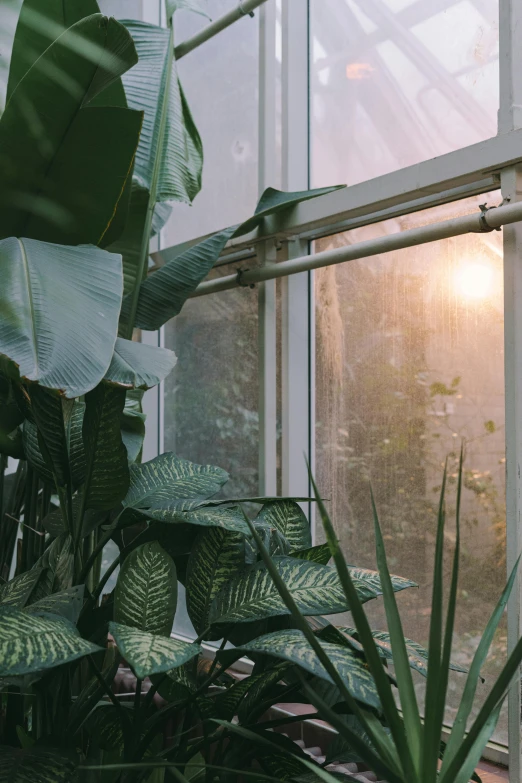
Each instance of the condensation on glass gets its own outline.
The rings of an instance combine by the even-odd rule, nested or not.
[[[349,563],[375,568],[374,540],[369,493],[370,481],[375,494],[392,572],[415,579],[420,589],[404,591],[398,598],[406,635],[424,644],[428,641],[437,504],[446,457],[449,476],[446,577],[455,534],[454,517],[458,459],[461,443],[465,442],[464,484],[462,510],[462,558],[453,653],[454,662],[468,666],[489,616],[505,584],[505,471],[502,232],[461,236],[319,270],[315,274],[316,330],[316,469],[319,487],[328,504]],[[341,233],[317,242],[315,251],[338,247],[475,211],[479,202],[499,203],[497,193]],[[498,631],[485,671],[487,682],[478,688],[481,701],[505,657],[506,625]],[[464,681],[462,674],[451,677],[447,720],[452,721]],[[368,606],[374,627],[386,628],[381,601]],[[497,730],[497,740],[507,741],[507,718],[504,711]],[[421,694],[424,682],[418,677],[418,687]]]
[[[195,199],[193,205],[175,204],[171,218],[163,232],[163,246],[170,246],[223,228],[248,218],[254,211],[258,195],[258,88],[259,12],[252,18],[246,16],[186,56],[178,63],[179,77],[203,144],[204,158],[202,190]],[[177,44],[189,38],[208,24],[208,20],[199,15],[180,10],[175,17],[175,35]],[[208,4],[209,13],[215,20],[237,6],[237,0],[211,0]]]
[[[314,186],[360,182],[472,144],[496,135],[499,98],[498,54],[498,0],[311,0],[311,78],[312,178]]]

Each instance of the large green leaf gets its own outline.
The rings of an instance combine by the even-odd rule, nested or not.
[[[130,473],[130,488],[124,500],[124,506],[139,508],[146,508],[178,499],[191,498],[206,498],[216,493],[228,479],[228,473],[220,468],[212,466],[202,466],[177,457],[173,453],[167,452],[144,464],[131,466]]]
[[[93,247],[69,247],[25,239],[8,238],[0,242],[0,313],[0,352],[16,363],[22,377],[48,388],[62,390],[67,398],[79,397],[98,384],[109,368],[116,339],[118,318],[122,294],[121,258]]]
[[[163,381],[175,366],[177,359],[174,353],[168,349],[162,348],[128,340],[121,338],[117,338],[114,352],[111,363],[105,377],[106,382],[130,389],[141,389],[145,390],[154,387]]]
[[[128,626],[157,635],[170,636],[177,604],[177,576],[174,562],[158,542],[148,542],[133,550],[124,561],[119,573],[115,593],[114,618],[117,623]]]
[[[4,606],[9,605],[20,609],[25,606],[42,574],[42,569],[35,567],[29,571],[22,573],[15,577],[10,581],[0,586],[0,605]]]
[[[188,560],[186,591],[187,597],[187,610],[192,623],[198,634],[202,633],[209,625],[209,613],[211,604],[222,588],[244,565],[244,537],[239,533],[234,533],[220,528],[212,527],[199,534]]]
[[[264,218],[294,206],[301,202],[330,192],[338,188],[334,187],[294,193],[286,193],[269,188],[262,194],[255,216],[239,226],[230,227],[208,238],[169,260],[158,270],[152,273],[140,286],[139,297],[135,325],[144,329],[153,330],[160,328],[164,323],[178,314],[186,300],[213,267],[230,238],[247,233],[260,225]],[[122,314],[128,314],[131,303],[130,298],[126,297],[123,304]]]
[[[55,488],[55,483],[51,466],[47,463],[42,454],[40,446],[37,427],[32,421],[26,419],[23,424],[22,434],[24,453],[29,464],[41,480]]]
[[[181,92],[172,53],[172,34],[170,30],[138,21],[124,21],[133,39],[139,59],[137,65],[124,76],[123,81],[129,106],[144,110],[143,128],[136,155],[134,178],[141,187],[150,192],[153,182],[157,154],[161,154],[159,179],[155,196],[157,201],[176,200],[190,202],[200,190],[201,184],[202,153],[201,142],[193,124]],[[164,98],[168,98],[168,110],[163,128],[161,108]]]
[[[242,646],[233,653],[264,654],[284,659],[329,682],[333,682],[302,632],[297,630],[286,630],[268,634]],[[355,699],[362,703],[380,710],[380,703],[373,679],[363,659],[348,648],[326,642],[320,641],[321,646],[326,652]]]
[[[156,674],[169,671],[180,666],[200,653],[201,649],[198,644],[185,642],[172,638],[158,636],[133,628],[111,622],[109,626],[109,630],[114,639],[121,654],[129,664],[137,677],[141,679]]]
[[[83,427],[83,433],[86,455],[86,477],[84,489],[84,508],[103,510],[112,508],[124,498],[129,486],[129,472],[127,452],[122,440],[120,425],[120,418],[125,402],[125,390],[102,383],[86,395],[86,409]]]
[[[67,753],[62,750],[37,746],[25,748],[17,748],[9,746],[0,746],[0,783],[77,783],[77,759],[73,753]]]
[[[100,244],[114,217],[128,178],[137,146],[142,119],[142,113],[118,106],[95,106],[96,97],[137,61],[133,41],[126,29],[113,19],[94,14],[78,22],[64,32],[44,51],[17,85],[0,120],[0,165],[2,172],[0,191],[0,237],[23,236],[63,244]]]
[[[66,430],[61,396],[57,393],[35,384],[29,391],[32,412],[38,431],[38,442],[43,459],[49,469],[50,468],[57,487],[71,483]]]
[[[42,577],[37,584],[32,600],[39,600],[53,593],[70,588],[72,584],[74,565],[73,543],[71,536],[66,533],[63,533],[55,539],[38,560],[34,567],[45,569]]]
[[[257,563],[238,575],[227,584],[213,602],[210,617],[213,623],[234,622],[246,622],[274,616],[290,614],[264,563]],[[297,605],[304,615],[318,615],[338,613],[349,609],[340,581],[335,569],[309,561],[290,557],[274,557],[273,561]],[[360,600],[364,602],[372,599],[380,594],[374,585],[354,576],[353,580]],[[403,589],[402,579],[398,581],[396,589]]]
[[[12,384],[7,378],[0,374],[0,454],[17,458],[24,458],[24,453],[22,439],[22,432],[19,426],[23,421],[24,417],[20,409],[17,405]]]
[[[327,543],[291,552],[292,557],[307,560],[325,565],[329,563],[331,556],[329,545]]]
[[[124,409],[120,417],[121,432],[123,442],[126,448],[129,462],[132,463],[136,461],[141,453],[145,435],[145,427],[146,415],[142,409],[143,390],[127,390]]]
[[[14,39],[10,63],[6,98],[8,102],[13,91],[24,76],[41,54],[68,28],[85,17],[101,12],[96,0],[69,0],[65,3],[61,0],[46,0],[44,5],[41,0],[23,0]]]
[[[8,606],[0,608],[0,676],[7,677],[32,673],[61,665],[98,651],[99,647],[81,638],[73,624],[61,618],[40,617]]]
[[[85,413],[85,403],[79,400],[64,401],[64,415],[67,445],[69,456],[69,466],[72,483],[75,488],[81,485],[85,479],[85,452],[83,440],[83,421]]]
[[[300,550],[312,546],[310,523],[299,505],[295,501],[289,500],[279,500],[265,504],[256,519],[256,522],[260,522],[279,531],[284,537],[288,543],[291,550]]]
[[[203,0],[166,0],[167,18],[170,19],[176,10],[181,10],[185,9],[204,16],[210,19],[207,8],[207,3]]]

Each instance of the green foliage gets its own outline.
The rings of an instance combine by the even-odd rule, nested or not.
[[[179,667],[199,654],[201,649],[197,644],[184,642],[170,637],[160,636],[116,623],[111,621],[109,629],[115,640],[119,651],[127,661],[139,679],[166,672]]]

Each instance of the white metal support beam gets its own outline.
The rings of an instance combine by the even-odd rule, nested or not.
[[[504,303],[505,333],[506,487],[507,565],[509,573],[522,549],[522,295],[522,223],[504,227]],[[500,88],[499,139],[505,139],[522,128],[522,3],[518,0],[500,0]],[[520,672],[514,679],[508,698],[509,737],[509,773],[511,783],[520,783],[522,776],[521,714],[522,706],[521,679]],[[512,650],[522,633],[522,575],[520,571],[508,606],[508,651]],[[503,197],[513,203],[522,202],[522,165],[504,170],[501,180]]]
[[[258,293],[258,364],[259,386],[259,495],[277,495],[277,379],[276,286],[275,279],[259,284]],[[271,0],[260,8],[259,23],[259,137],[258,151],[259,157],[259,193],[263,192],[266,187],[273,186],[276,180],[276,13],[275,0]],[[276,250],[273,240],[267,240],[258,246],[257,257],[261,267],[270,266],[276,262]]]
[[[309,483],[305,457],[310,459],[311,425],[310,385],[311,381],[310,356],[313,347],[310,343],[310,294],[311,272],[303,272],[284,279],[282,291],[282,413],[283,435],[282,464],[282,490],[284,495],[305,496],[309,494]],[[283,0],[282,35],[283,55],[283,90],[283,188],[290,192],[309,188],[309,0]],[[288,260],[308,253],[308,243],[300,240],[288,242]]]

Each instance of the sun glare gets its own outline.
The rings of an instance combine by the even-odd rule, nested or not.
[[[491,295],[493,282],[493,270],[491,266],[485,263],[479,262],[465,262],[456,269],[455,276],[456,289],[461,296],[468,299],[478,300],[483,299]]]

